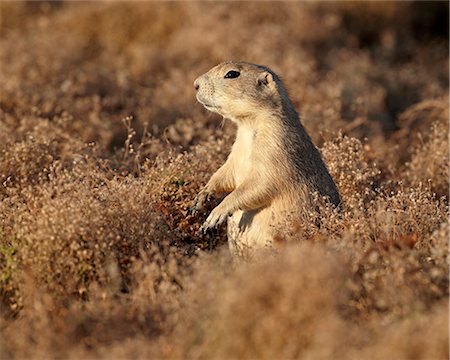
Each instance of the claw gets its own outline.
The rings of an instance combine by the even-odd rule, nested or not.
[[[229,215],[228,213],[220,213],[220,209],[219,212],[216,207],[210,214],[202,226],[202,229],[206,230],[212,228],[216,228],[218,227],[226,220]]]
[[[196,214],[199,210],[196,206],[192,206],[188,208],[187,211],[187,215],[191,215],[192,216]]]
[[[205,221],[200,228],[200,231],[204,234],[206,234],[208,229],[210,228],[207,224],[207,222]]]

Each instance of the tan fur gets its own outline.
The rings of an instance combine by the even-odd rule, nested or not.
[[[201,209],[210,194],[228,194],[223,200],[211,213],[203,225],[204,230],[217,226],[228,218],[228,236],[230,248],[233,254],[239,256],[247,255],[249,250],[272,246],[276,232],[288,217],[297,216],[309,204],[312,193],[317,192],[337,205],[340,201],[337,189],[319,153],[301,124],[297,113],[279,77],[266,67],[243,62],[226,62],[218,65],[205,74],[196,79],[194,83],[197,91],[197,100],[209,110],[215,112],[236,123],[238,127],[236,139],[226,163],[214,174],[195,200],[194,209]],[[240,73],[237,77],[224,77],[230,70]]]

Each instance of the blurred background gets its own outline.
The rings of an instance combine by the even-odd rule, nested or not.
[[[1,89],[2,135],[17,130],[17,118],[29,115],[52,119],[64,113],[70,117],[70,130],[85,141],[97,141],[110,152],[123,144],[127,134],[120,119],[133,115],[133,127],[141,133],[146,123],[150,134],[186,148],[210,137],[220,135],[217,116],[207,114],[195,100],[192,83],[195,78],[223,60],[243,60],[268,66],[281,76],[308,129],[318,145],[338,131],[374,142],[384,142],[394,138],[393,147],[398,143],[398,134],[409,139],[415,132],[430,125],[426,120],[402,116],[406,109],[425,100],[446,98],[448,91],[448,2],[241,2],[226,3],[202,2],[34,2],[1,2],[0,83]]]

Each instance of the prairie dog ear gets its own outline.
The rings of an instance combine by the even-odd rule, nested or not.
[[[260,86],[264,86],[269,88],[272,90],[276,90],[276,86],[275,81],[272,74],[269,72],[265,71],[259,75],[258,80],[258,85]]]

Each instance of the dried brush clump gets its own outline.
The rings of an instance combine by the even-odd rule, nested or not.
[[[376,360],[389,358],[402,359],[420,358],[425,359],[444,359],[448,357],[448,339],[449,335],[448,310],[448,305],[445,301],[429,312],[425,315],[418,313],[412,314],[405,319],[400,321],[394,326],[384,326],[376,333],[377,337],[374,343],[365,348],[361,351],[357,351],[352,355],[357,357]]]
[[[416,186],[422,183],[429,183],[433,192],[440,196],[448,197],[449,181],[449,157],[448,151],[449,147],[448,130],[448,122],[433,123],[427,133],[428,139],[423,141],[421,145],[417,146],[413,152],[411,160],[406,166],[404,174],[411,183],[412,186]]]
[[[374,190],[377,184],[377,178],[380,173],[373,159],[370,159],[370,146],[366,145],[364,146],[361,141],[356,138],[351,138],[339,134],[336,138],[329,142],[325,143],[322,149],[322,154],[330,172],[336,183],[344,203],[348,206],[359,206],[372,200],[375,194]]]
[[[445,258],[448,250],[447,238],[448,226],[448,201],[434,194],[429,184],[419,184],[409,187],[400,182],[382,181],[379,171],[372,162],[370,147],[364,148],[358,139],[338,136],[335,140],[324,145],[322,152],[341,192],[342,202],[339,208],[335,209],[318,202],[316,208],[320,211],[311,211],[308,216],[301,218],[296,225],[296,230],[287,236],[289,242],[303,242],[307,240],[323,244],[340,253],[343,258],[347,259],[351,274],[351,300],[344,306],[347,316],[359,318],[363,316],[388,321],[405,316],[412,311],[423,311],[430,308],[438,300],[448,296],[448,270]]]
[[[162,258],[158,255],[141,261],[136,260],[131,268],[137,282],[130,292],[122,293],[119,273],[111,266],[110,271],[110,281],[107,285],[93,282],[86,291],[89,295],[82,301],[68,298],[63,299],[56,297],[54,293],[38,286],[35,279],[28,276],[24,276],[24,308],[12,323],[1,319],[2,337],[0,341],[3,357],[45,359],[49,357],[56,358],[102,357],[110,358],[111,354],[110,350],[118,344],[133,343],[126,353],[117,348],[114,352],[116,358],[127,358],[134,352],[141,357],[159,357],[160,350],[156,341],[160,335],[172,331],[174,310],[179,310],[176,294],[180,291],[180,283],[174,280],[174,274],[181,279],[187,268],[185,260],[181,267],[176,256]],[[141,349],[135,348],[138,341],[146,345]],[[29,342],[34,343],[32,347],[28,346]],[[21,336],[16,336],[20,330]]]
[[[7,195],[3,192],[13,189],[21,189],[27,187],[36,185],[48,181],[49,177],[50,167],[63,166],[68,166],[71,162],[75,160],[75,155],[81,153],[86,146],[83,142],[72,138],[62,130],[62,127],[51,123],[46,119],[40,118],[34,119],[24,119],[20,124],[18,129],[2,144],[1,153],[2,156],[0,181],[3,185],[0,191],[2,195]],[[59,119],[61,123],[68,120],[64,118]]]
[[[193,313],[187,313],[177,338],[181,343],[183,352],[175,355],[180,358],[267,358],[280,357],[284,358],[315,357],[329,358],[335,351],[344,350],[343,324],[337,313],[337,305],[345,291],[345,272],[336,255],[330,254],[320,248],[305,244],[297,249],[293,248],[280,254],[277,258],[266,258],[258,263],[242,266],[229,277],[217,282],[211,282],[208,272],[200,271],[198,276],[202,278],[189,299]],[[185,328],[190,328],[189,333],[185,334]]]
[[[199,145],[191,154],[164,154],[144,164],[139,177],[119,175],[104,162],[99,161],[91,155],[76,155],[76,161],[65,167],[60,161],[61,154],[56,150],[50,155],[43,151],[48,140],[42,145],[33,136],[4,152],[2,167],[9,182],[0,213],[5,226],[1,235],[5,241],[4,256],[8,260],[15,259],[9,266],[6,260],[3,271],[9,274],[3,283],[3,292],[10,291],[10,283],[20,284],[21,269],[26,268],[36,277],[36,281],[46,285],[49,291],[59,295],[68,294],[84,297],[90,283],[95,281],[106,285],[110,280],[109,269],[116,267],[121,279],[121,289],[127,292],[130,279],[128,273],[133,261],[144,253],[153,259],[156,253],[164,259],[171,254],[171,245],[182,253],[194,253],[199,250],[215,247],[224,235],[200,234],[199,229],[201,223],[200,219],[187,216],[187,211],[193,198],[222,157],[224,144]],[[20,157],[20,166],[11,171],[19,149],[25,154],[32,156],[35,149],[42,149],[38,154],[48,162],[35,164],[33,157]],[[9,298],[10,304],[14,310],[21,302],[17,294]],[[39,186],[22,188],[23,182],[35,184],[39,178]],[[200,164],[194,165],[197,156],[205,160]]]

